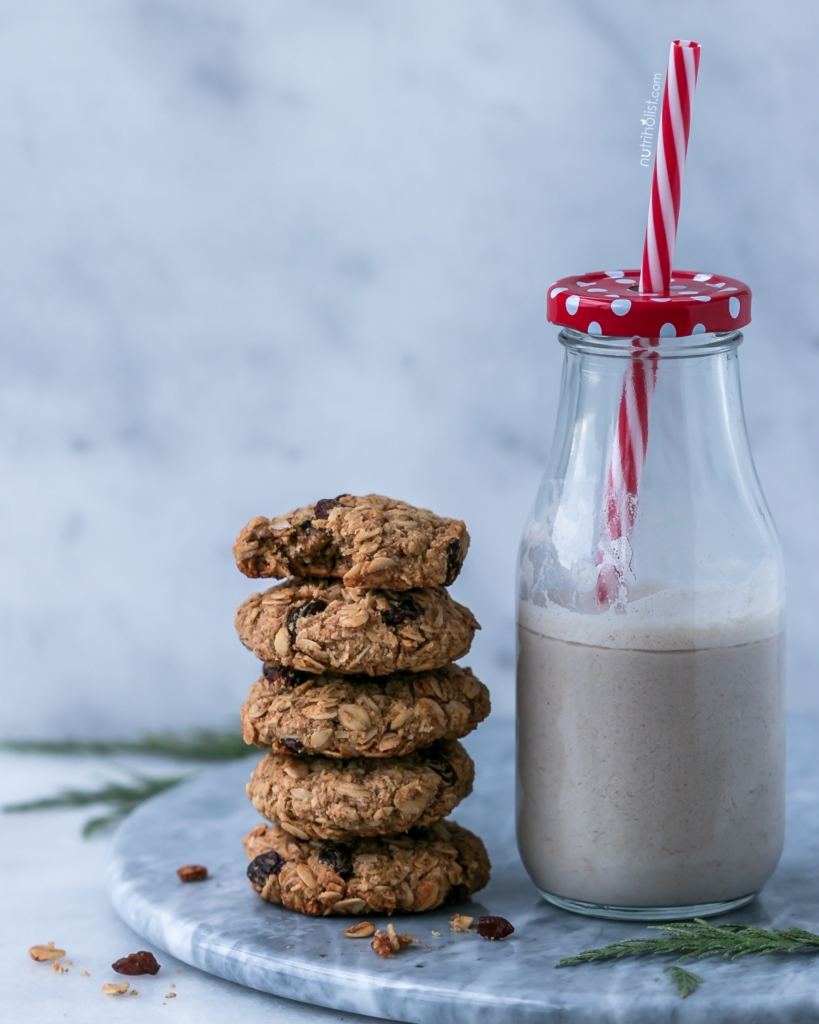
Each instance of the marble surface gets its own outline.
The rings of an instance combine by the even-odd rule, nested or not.
[[[6,1024],[155,1024],[159,1021],[207,1024],[247,1021],[275,1024],[374,1024],[372,1019],[296,1002],[235,984],[190,966],[136,935],[113,910],[104,880],[111,836],[101,835],[87,841],[81,837],[81,827],[97,808],[0,816],[0,1019]],[[155,759],[118,759],[118,763],[91,757],[51,757],[40,755],[14,755],[0,751],[0,805],[52,794],[59,787],[90,788],[116,777],[127,780],[130,771],[163,773]],[[138,997],[109,998],[101,991],[103,983],[123,981],[110,967],[115,959],[145,947],[153,951],[162,967],[157,976],[131,979]],[[71,965],[64,974],[53,973],[50,963],[36,964],[27,955],[30,945],[49,941],[66,950]],[[166,775],[187,766],[164,766]]]
[[[114,842],[109,872],[113,903],[126,922],[158,947],[203,970],[261,990],[342,1010],[423,1024],[481,1024],[567,1021],[595,1024],[646,1024],[663,1021],[733,1024],[816,1021],[819,1016],[819,956],[731,962],[705,961],[696,968],[705,983],[697,993],[682,1002],[662,972],[663,960],[627,961],[552,970],[559,957],[644,931],[639,926],[583,918],[560,911],[540,900],[516,856],[513,828],[513,734],[510,720],[496,719],[486,723],[467,742],[479,768],[475,793],[457,812],[456,818],[485,837],[494,864],[491,884],[463,908],[467,913],[498,913],[512,920],[517,932],[504,942],[488,943],[474,934],[449,934],[448,909],[401,920],[431,948],[413,947],[392,960],[379,961],[366,945],[343,938],[341,920],[304,918],[261,901],[248,886],[240,838],[258,819],[242,792],[252,761],[203,772],[192,781],[142,807],[122,826]],[[727,919],[770,926],[819,928],[819,768],[814,755],[819,732],[819,716],[802,715],[790,720],[787,842],[781,865],[759,899]],[[208,864],[213,878],[200,885],[181,885],[174,868],[191,861]]]

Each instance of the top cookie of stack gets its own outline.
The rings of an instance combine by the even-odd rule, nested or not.
[[[251,578],[340,578],[346,588],[404,590],[452,583],[458,575],[469,546],[469,536],[462,521],[438,517],[430,511],[379,495],[355,496],[342,495],[333,499],[325,499],[273,519],[255,517],[239,534],[233,549],[240,572]]]
[[[464,524],[383,496],[328,498],[272,520],[258,516],[242,530],[233,548],[238,566],[247,576],[290,577],[287,581],[248,598],[237,612],[236,626],[243,644],[266,664],[316,674],[328,672],[382,676],[402,671],[423,672],[438,669],[468,653],[478,623],[468,609],[452,600],[444,586],[456,578],[470,542]]]

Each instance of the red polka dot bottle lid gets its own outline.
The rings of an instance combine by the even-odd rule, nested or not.
[[[636,270],[613,270],[596,272],[560,279],[548,289],[547,318],[551,323],[592,335],[619,337],[677,337],[716,332],[728,332],[747,325],[751,320],[751,289],[741,281],[720,275],[674,270],[668,294],[642,293],[638,291],[640,272]]]

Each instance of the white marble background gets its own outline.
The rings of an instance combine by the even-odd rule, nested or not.
[[[561,352],[544,317],[545,286],[561,274],[639,261],[650,180],[637,149],[642,104],[674,36],[699,39],[704,48],[678,246],[678,265],[735,274],[755,287],[756,317],[742,352],[746,407],[760,474],[784,540],[790,588],[790,699],[793,706],[818,706],[816,668],[819,333],[819,73],[816,5],[808,0],[690,0],[651,5],[641,0],[136,0],[4,0],[0,13],[0,735],[134,733],[141,729],[231,722],[256,670],[231,631],[234,608],[253,587],[233,569],[229,544],[245,520],[343,491],[389,493],[468,520],[474,547],[455,592],[485,624],[470,661],[491,686],[498,711],[512,709],[513,579],[517,539],[542,471],[555,413]]]

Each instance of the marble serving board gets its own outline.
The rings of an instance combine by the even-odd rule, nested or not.
[[[514,835],[514,739],[512,722],[490,719],[466,743],[477,763],[476,791],[457,811],[455,819],[484,837],[493,863],[490,886],[457,909],[466,914],[499,914],[511,920],[517,931],[505,941],[489,942],[474,934],[449,933],[450,908],[395,920],[429,946],[412,946],[393,959],[379,960],[365,941],[351,941],[341,934],[351,919],[305,917],[264,902],[249,888],[241,837],[260,820],[243,793],[253,759],[200,772],[192,780],[148,802],[125,821],[115,838],[110,866],[110,890],[117,912],[144,939],[199,969],[256,989],[344,1011],[421,1024],[522,1024],[530,1022],[710,1022],[816,1022],[819,1018],[819,956],[701,962],[695,969],[705,983],[683,1002],[662,970],[665,959],[626,960],[555,970],[553,964],[562,956],[645,932],[641,926],[580,917],[552,907],[540,898],[517,857]],[[775,927],[800,926],[819,931],[819,718],[803,715],[790,721],[788,823],[785,853],[776,874],[757,901],[726,919]],[[212,877],[204,883],[181,884],[175,868],[190,862],[208,865]],[[383,928],[388,919],[370,915],[370,919]]]

